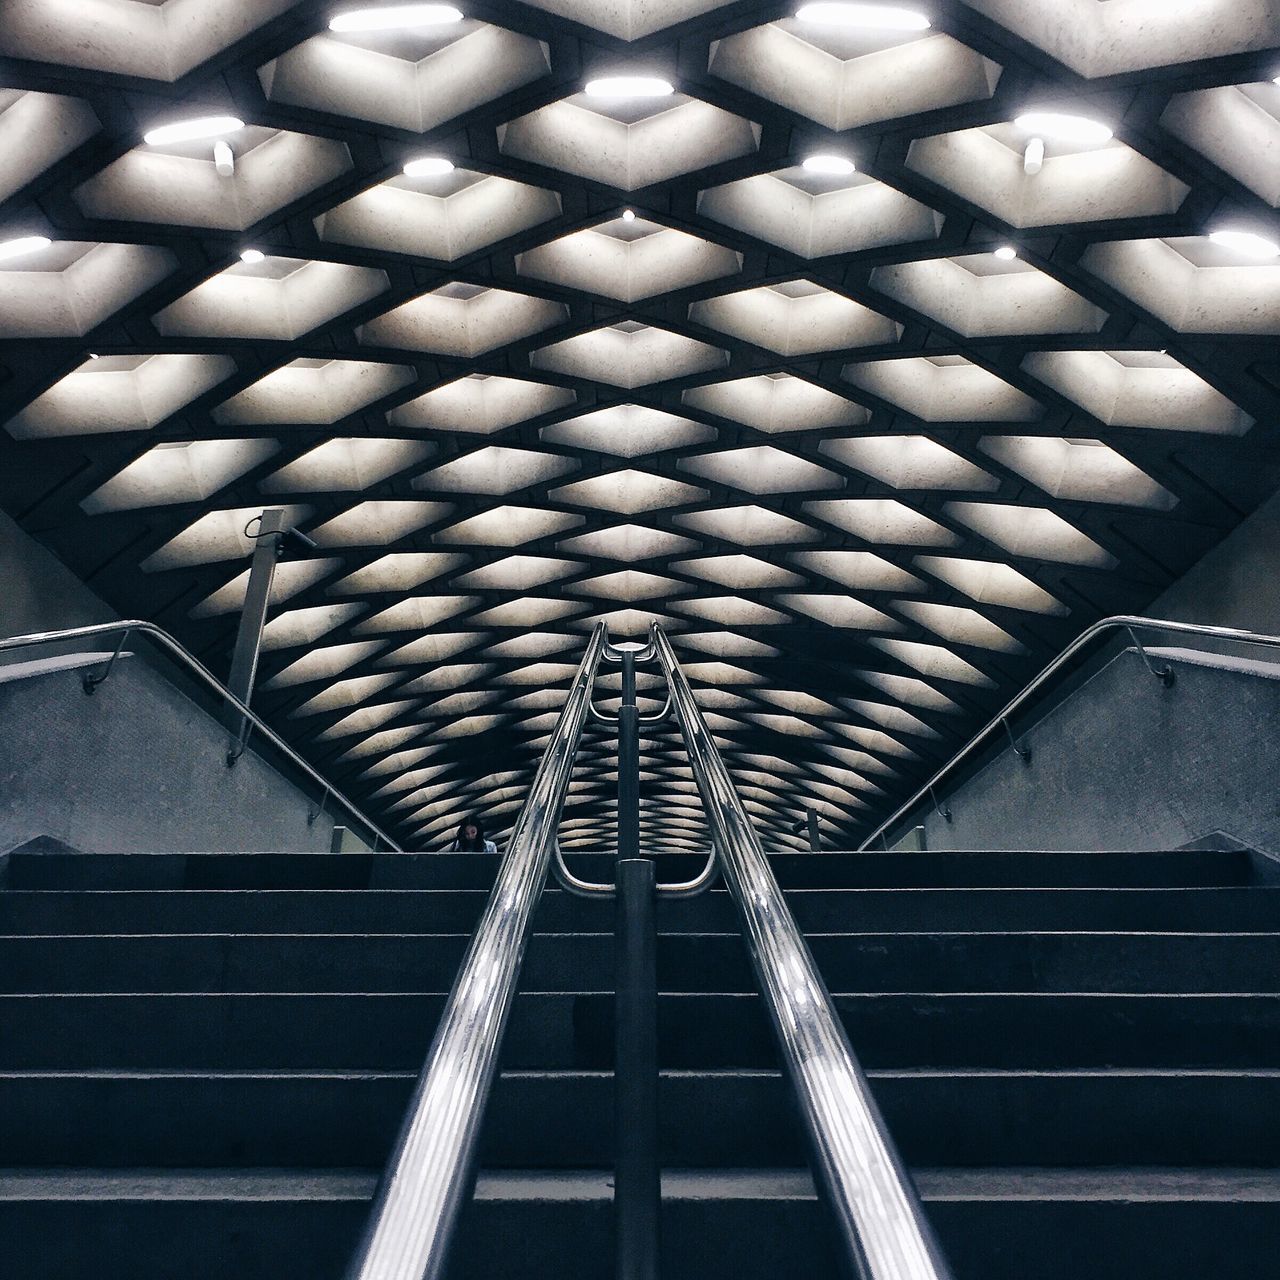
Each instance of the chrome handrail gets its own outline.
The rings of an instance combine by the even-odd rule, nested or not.
[[[1017,746],[1007,722],[1009,717],[1020,708],[1054,675],[1082,649],[1103,633],[1114,630],[1127,630],[1148,671],[1165,685],[1174,683],[1171,667],[1156,667],[1135,633],[1140,630],[1201,636],[1226,642],[1252,644],[1270,648],[1280,648],[1280,637],[1237,629],[1125,615],[1116,615],[1098,621],[1081,633],[1000,711],[923,784],[917,791],[858,846],[859,851],[865,851],[934,793],[937,784],[1003,725],[1017,754],[1029,760],[1028,750]],[[949,820],[949,809],[940,811]]]
[[[364,1236],[346,1274],[349,1280],[437,1280],[443,1273],[453,1230],[469,1189],[481,1125],[536,908],[546,880],[557,827],[606,634],[604,624],[597,624],[525,803],[514,826],[491,893],[446,1004],[390,1160],[383,1175]]]
[[[768,1009],[811,1142],[817,1180],[836,1216],[839,1235],[851,1273],[867,1280],[948,1280],[951,1274],[931,1231],[912,1183],[886,1127],[810,953],[796,925],[696,702],[665,635],[655,626],[654,643],[672,693],[673,704],[727,884],[736,907],[761,994]]]
[[[142,633],[157,644],[167,655],[189,671],[218,698],[229,705],[296,767],[321,788],[323,797],[333,797],[360,826],[391,852],[404,852],[399,845],[281,738],[255,713],[226,688],[213,673],[168,632],[154,623],[135,618],[54,631],[26,634],[0,639],[0,653],[58,643],[76,642],[121,633],[117,645],[101,671],[83,676],[85,692],[90,694],[109,677],[131,634]]]

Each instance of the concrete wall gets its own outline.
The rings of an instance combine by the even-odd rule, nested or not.
[[[1258,849],[1280,850],[1280,666],[1163,648],[1155,655],[1174,666],[1176,682],[1168,689],[1149,673],[1134,650],[1124,651],[1019,738],[1033,753],[1028,765],[1006,750],[944,798],[953,816],[949,823],[931,809],[919,817],[927,849],[1142,850],[1176,848],[1221,830]]]
[[[8,515],[0,513],[0,637],[61,629],[115,620],[119,616],[52,554],[23,531]]]
[[[1144,611],[1147,616],[1246,629],[1280,636],[1280,493],[1264,504]]]
[[[226,768],[227,730],[159,674],[135,658],[125,659],[91,697],[82,692],[83,667],[67,659],[46,659],[33,671],[10,667],[0,674],[0,853],[42,837],[85,852],[175,851],[328,851],[334,822],[325,814],[308,824],[315,803],[262,760],[247,752],[234,768]]]

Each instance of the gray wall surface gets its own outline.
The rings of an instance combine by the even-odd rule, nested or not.
[[[82,669],[53,670],[0,681],[0,853],[44,836],[84,852],[328,851],[334,821],[325,814],[307,824],[316,804],[261,760],[247,752],[234,768],[226,768],[227,730],[157,673],[134,658],[124,660],[91,697],[82,692]]]
[[[1219,829],[1254,847],[1280,851],[1280,667],[1247,664],[1211,655],[1181,657],[1187,651],[1156,650],[1175,669],[1176,683],[1167,689],[1149,673],[1134,650],[1123,652],[1018,738],[1033,751],[1029,766],[1006,750],[955,790],[941,789],[953,817],[950,824],[931,809],[914,820],[924,825],[927,849],[1145,850],[1181,847]]]
[[[0,511],[0,637],[41,631],[62,629],[114,620],[118,615],[100,599],[59,560],[22,530],[10,517]]]
[[[1268,500],[1144,611],[1149,617],[1239,628],[1280,636],[1280,493]]]

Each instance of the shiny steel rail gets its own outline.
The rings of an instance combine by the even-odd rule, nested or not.
[[[1198,636],[1225,642],[1249,644],[1269,648],[1280,648],[1280,637],[1243,630],[1125,615],[1116,615],[1100,620],[1081,633],[999,712],[922,785],[916,792],[859,845],[859,850],[866,850],[929,799],[937,808],[936,791],[938,784],[974,753],[987,739],[1003,730],[1007,732],[1016,754],[1026,757],[1026,749],[1018,747],[1008,723],[1009,717],[1021,708],[1077,654],[1100,636],[1111,631],[1127,631],[1138,653],[1149,672],[1163,683],[1172,684],[1174,675],[1167,665],[1161,668],[1154,665],[1136,633],[1141,631]],[[945,818],[950,812],[939,808]]]
[[[119,636],[114,650],[102,669],[83,678],[85,693],[92,693],[109,677],[132,634],[143,634],[166,655],[183,667],[217,698],[235,711],[259,734],[320,789],[321,809],[331,800],[336,801],[361,830],[374,837],[378,844],[391,852],[403,852],[400,846],[283,740],[174,637],[154,623],[133,619],[52,631],[27,634],[0,639],[0,654],[60,643],[76,643],[112,636]]]
[[[809,1135],[819,1187],[834,1212],[845,1257],[853,1273],[865,1280],[949,1280],[951,1273],[928,1224],[912,1182],[896,1150],[807,947],[795,923],[665,634],[655,627],[652,638],[672,694],[673,706],[703,803],[723,873],[741,921],[744,938]]]
[[[468,1194],[480,1129],[536,906],[545,884],[560,814],[606,635],[604,625],[597,624],[559,720],[514,827],[493,888],[446,1005],[393,1152],[379,1186],[366,1231],[346,1275],[348,1280],[437,1280],[443,1273],[453,1229]]]

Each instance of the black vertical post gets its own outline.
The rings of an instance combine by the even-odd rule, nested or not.
[[[657,1280],[660,1201],[660,1176],[657,1115],[658,1097],[655,884],[654,862],[648,859],[626,859],[617,861],[615,1064],[615,1228],[617,1280]]]
[[[821,847],[820,838],[819,817],[815,808],[807,808],[807,820],[809,847],[811,852],[819,852]]]
[[[655,863],[639,857],[639,732],[634,653],[628,650],[622,654],[622,695],[619,719],[617,823],[618,844],[616,868],[617,910],[615,933],[615,1228],[617,1280],[657,1280],[660,1189],[657,1106],[658,1102]]]
[[[622,653],[622,696],[618,722],[618,791],[617,814],[618,846],[617,856],[620,861],[639,857],[639,714],[636,702],[635,657],[631,650]]]

